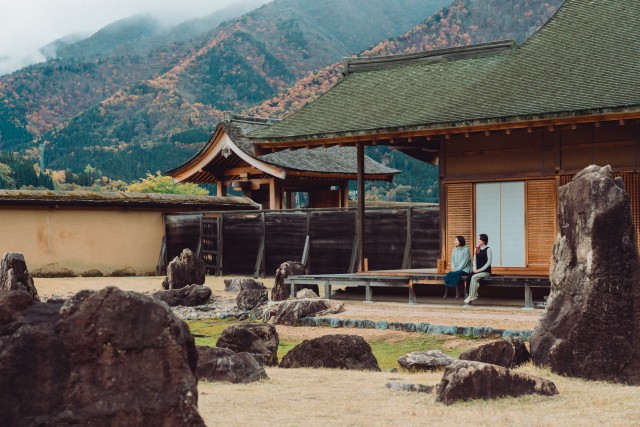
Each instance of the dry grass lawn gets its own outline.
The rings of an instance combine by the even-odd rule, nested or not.
[[[386,383],[395,380],[432,385],[440,381],[441,373],[380,373],[315,369],[288,369],[266,368],[271,380],[245,385],[237,385],[203,382],[199,384],[199,409],[208,426],[411,426],[415,425],[532,426],[640,426],[640,388],[561,377],[531,366],[525,366],[524,370],[546,377],[555,382],[561,394],[554,397],[531,396],[490,401],[475,401],[446,406],[435,402],[435,395],[399,392],[386,389]],[[334,317],[358,319],[416,322],[462,326],[489,326],[507,329],[533,329],[543,311],[521,311],[518,301],[510,306],[476,306],[465,309],[458,302],[435,299],[419,300],[420,305],[408,306],[405,298],[392,298],[365,305],[356,297],[345,300],[346,311]],[[41,298],[66,297],[84,289],[101,289],[107,286],[116,286],[124,290],[151,292],[161,289],[162,277],[90,278],[34,279]],[[374,330],[278,327],[281,338],[295,341],[333,333],[357,333],[369,340],[382,339],[393,342],[393,337],[405,336],[409,333]],[[207,277],[207,285],[211,287],[215,296],[229,298],[230,294],[224,292],[223,278]],[[443,345],[454,348],[468,342],[453,337]],[[264,281],[267,286],[272,286],[273,278]]]
[[[640,418],[639,388],[561,377],[528,365],[521,369],[553,380],[561,393],[554,397],[529,396],[488,401],[472,401],[446,406],[435,402],[435,394],[407,393],[386,389],[386,383],[395,380],[411,383],[435,385],[440,381],[442,373],[380,373],[316,369],[266,369],[271,380],[245,385],[237,385],[201,382],[199,386],[199,410],[208,426],[387,426],[443,426],[462,425],[487,426],[637,426]]]

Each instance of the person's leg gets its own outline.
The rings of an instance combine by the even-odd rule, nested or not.
[[[468,303],[477,299],[478,298],[477,293],[479,286],[479,281],[481,278],[490,276],[490,273],[480,272],[481,273],[476,273],[471,276],[469,294],[467,298],[465,299],[465,303]]]

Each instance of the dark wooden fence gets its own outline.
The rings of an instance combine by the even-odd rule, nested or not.
[[[273,275],[280,264],[287,260],[303,261],[303,254],[308,253],[307,264],[313,274],[334,273],[347,273],[355,269],[356,210],[352,209],[307,209],[291,211],[286,210],[239,212],[210,212],[206,213],[166,215],[166,260],[170,260],[187,247],[197,252],[201,238],[201,218],[217,218],[221,233],[221,240],[217,244],[220,268],[217,273],[244,275]],[[369,270],[379,270],[409,268],[435,268],[439,253],[439,212],[437,207],[370,208],[366,210],[365,223],[365,256],[368,260]]]

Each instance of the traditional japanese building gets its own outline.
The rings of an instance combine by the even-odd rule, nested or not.
[[[279,209],[296,207],[296,194],[303,195],[306,207],[318,208],[329,207],[346,207],[348,199],[348,181],[357,179],[356,152],[355,147],[316,147],[307,150],[281,151],[259,155],[254,155],[253,143],[245,135],[271,125],[273,121],[239,116],[232,116],[218,125],[207,144],[193,157],[181,166],[167,172],[177,182],[190,182],[200,184],[217,184],[217,196],[226,196],[227,187],[241,191],[243,195],[262,205],[266,209]],[[365,161],[365,179],[391,181],[398,171],[385,166],[367,157]]]
[[[622,177],[631,200],[635,229],[640,230],[640,3],[636,0],[567,0],[548,23],[521,45],[508,41],[382,58],[345,60],[344,78],[326,94],[280,122],[251,134],[256,157],[275,150],[317,146],[354,145],[361,151],[364,145],[384,144],[440,166],[441,259],[449,259],[455,235],[464,235],[470,243],[478,233],[488,233],[494,256],[494,273],[537,275],[548,274],[551,250],[556,234],[556,189],[569,181],[576,172],[591,164],[610,165],[616,174]]]

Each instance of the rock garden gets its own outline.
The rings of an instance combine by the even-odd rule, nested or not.
[[[547,309],[528,313],[511,307],[475,307],[471,310],[426,301],[414,307],[392,300],[368,305],[352,299],[327,299],[315,289],[303,289],[291,296],[282,281],[288,273],[305,270],[294,262],[284,263],[272,279],[206,277],[198,259],[187,250],[169,264],[166,278],[65,278],[32,280],[23,254],[5,253],[0,270],[0,415],[4,425],[278,425],[398,425],[505,424],[580,425],[625,424],[638,418],[640,295],[637,288],[638,259],[625,191],[607,168],[591,167],[561,189],[560,230],[554,249],[551,275],[553,286]],[[624,256],[613,258],[607,255],[613,251]]]

